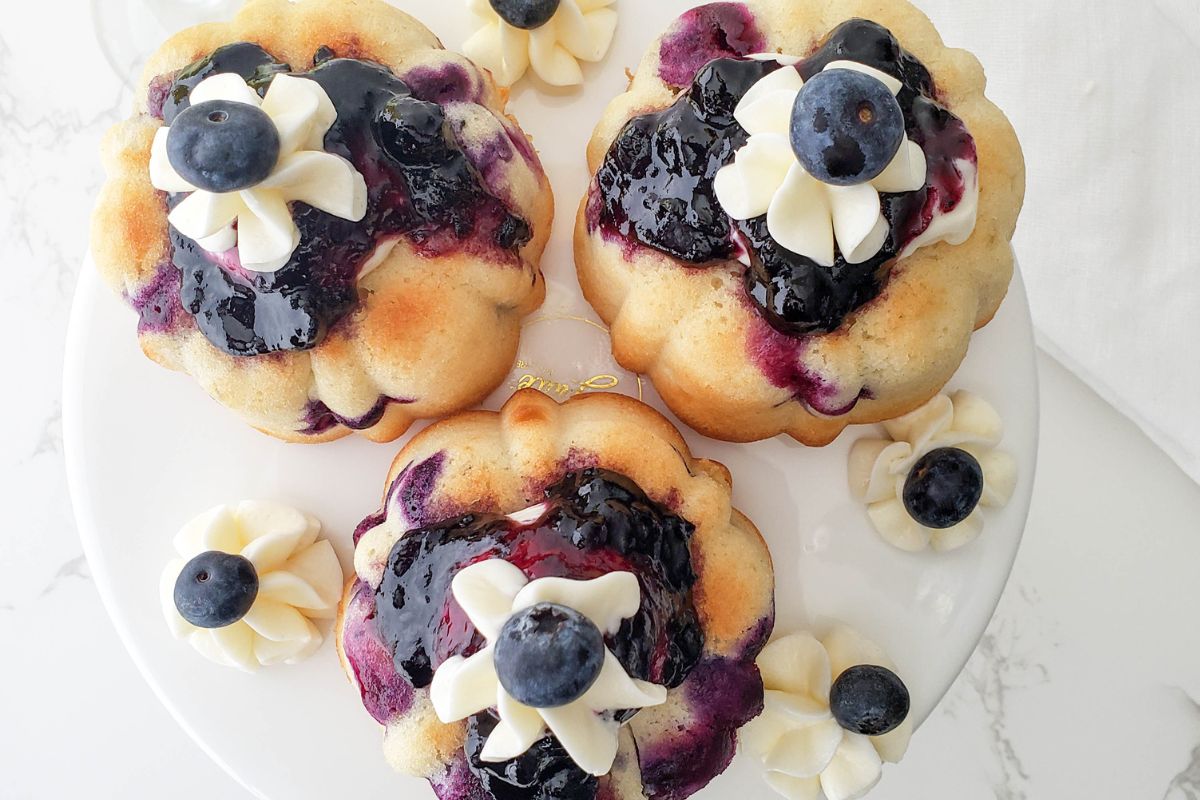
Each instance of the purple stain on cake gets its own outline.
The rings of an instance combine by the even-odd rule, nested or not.
[[[162,119],[164,108],[173,84],[173,76],[164,75],[153,78],[148,86],[147,95],[147,113],[157,119]]]
[[[737,730],[763,711],[764,697],[762,679],[753,660],[732,660],[720,658],[709,658],[698,664],[680,690],[685,693],[691,714],[675,728],[667,732],[662,742],[639,740],[641,771],[646,794],[653,800],[682,800],[698,792],[729,767],[736,750]]]
[[[444,469],[447,456],[444,450],[420,462],[409,465],[397,479],[389,496],[387,507],[388,514],[396,514],[406,528],[415,528],[433,522],[437,508],[432,502],[433,494]]]
[[[468,766],[465,753],[457,757],[453,763],[449,765],[444,773],[429,780],[431,786],[438,800],[496,800],[483,787],[479,779]]]
[[[530,168],[534,170],[540,175],[544,175],[544,169],[536,151],[529,138],[508,118],[502,117],[498,120],[504,128],[512,145],[524,159]]]
[[[320,435],[340,426],[356,431],[362,431],[372,428],[381,421],[390,405],[406,405],[414,403],[414,399],[380,397],[370,411],[360,417],[346,417],[333,411],[322,401],[311,401],[304,414],[305,427],[298,432],[310,437]]]
[[[815,373],[804,364],[804,356],[809,344],[809,338],[790,336],[775,329],[759,316],[755,314],[746,340],[747,354],[773,386],[788,391],[793,399],[800,401],[818,413],[832,417],[843,416],[855,408],[863,394],[857,395],[847,403],[838,386]]]
[[[511,192],[505,181],[505,167],[513,161],[515,152],[510,139],[506,132],[498,132],[497,134],[482,141],[465,144],[463,149],[467,157],[479,172],[487,189],[497,196],[505,198],[511,202]],[[463,121],[456,121],[456,127],[462,128]]]
[[[175,330],[188,319],[180,300],[181,275],[171,262],[159,265],[153,279],[128,300],[139,316],[138,334],[157,333],[167,333]]]
[[[682,15],[664,38],[660,47],[659,75],[665,83],[675,88],[687,86],[703,66],[712,60],[725,57],[739,57],[761,52],[765,49],[765,41],[749,8],[743,3],[720,2],[698,7]]]
[[[345,611],[343,635],[343,647],[346,658],[351,666],[365,707],[375,720],[384,725],[406,713],[411,708],[414,690],[410,684],[394,671],[391,656],[379,639],[373,620],[375,615],[374,593],[366,583],[359,581]]]
[[[419,99],[444,105],[450,103],[461,102],[478,104],[482,103],[483,83],[478,73],[468,69],[465,65],[452,62],[447,62],[437,65],[427,65],[416,67],[403,75],[402,79],[409,87],[413,95]]]

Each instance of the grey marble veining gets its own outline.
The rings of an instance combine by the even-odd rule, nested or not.
[[[1186,767],[1173,777],[1162,800],[1200,800],[1200,741],[1190,754],[1190,759]],[[1181,691],[1182,698],[1188,705],[1198,721],[1200,721],[1200,703],[1185,693]]]

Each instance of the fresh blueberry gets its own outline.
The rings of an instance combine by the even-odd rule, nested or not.
[[[213,629],[227,627],[242,619],[249,611],[258,595],[259,581],[254,565],[245,557],[214,551],[201,553],[187,563],[176,582],[173,595],[175,605],[182,617],[190,623],[200,628]]]
[[[535,708],[553,708],[566,705],[582,697],[599,677],[606,655],[603,635],[594,623],[575,610],[553,603],[541,603],[513,615],[503,627],[495,644],[494,660],[500,683],[509,694],[520,703]]]
[[[830,695],[830,703],[832,714],[841,727],[849,731],[869,736],[879,736],[894,730],[907,718],[910,708],[910,695],[903,681],[892,671],[881,666],[869,665],[860,665],[848,668],[834,681]]]
[[[387,102],[376,120],[376,128],[380,146],[391,156],[402,164],[410,165],[432,163],[437,157],[446,156],[447,131],[444,112],[438,104],[424,101],[410,96],[396,96]]]
[[[811,78],[799,92],[793,110],[791,124],[791,144],[799,161],[812,176],[825,183],[837,186],[859,185],[878,177],[892,161],[903,142],[905,129],[903,113],[897,100],[888,87],[876,78],[853,70],[835,69],[820,72]]]
[[[935,529],[947,529],[962,522],[975,510],[982,496],[984,485],[984,475],[979,462],[970,454],[958,448],[942,448],[930,452],[916,463],[905,482],[903,493],[903,502],[910,515],[923,526]]]
[[[552,18],[559,8],[561,0],[490,0],[491,6],[503,20],[514,27],[527,30],[531,30],[542,27]]]
[[[191,106],[176,117],[170,127],[167,143],[168,161],[183,178],[201,190],[217,193],[234,192],[251,187],[265,180],[274,169],[280,154],[280,138],[277,128],[268,115],[259,108],[245,103],[211,101]]]

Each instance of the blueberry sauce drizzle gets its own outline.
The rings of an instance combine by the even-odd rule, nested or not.
[[[746,293],[756,309],[773,329],[792,338],[839,329],[847,316],[879,295],[891,265],[907,244],[927,229],[935,213],[953,210],[966,192],[956,161],[976,161],[975,143],[960,120],[935,101],[936,89],[928,70],[884,28],[867,20],[850,20],[833,31],[815,54],[795,67],[807,80],[835,60],[854,60],[900,78],[904,86],[898,96],[909,137],[924,149],[929,164],[927,185],[916,192],[882,195],[883,210],[893,233],[880,253],[864,264],[852,265],[839,256],[831,269],[778,246],[767,231],[765,217],[732,223],[716,200],[712,179],[748,138],[732,116],[737,104],[756,80],[781,67],[777,63],[743,59],[745,46],[731,46],[727,40],[713,41],[710,26],[684,27],[667,38],[663,46],[682,50],[692,41],[697,52],[725,54],[699,69],[687,89],[671,107],[631,119],[615,141],[599,171],[589,206],[591,226],[626,244],[627,252],[642,245],[657,249],[697,268],[712,266],[748,252],[750,265],[745,274]],[[665,60],[660,72],[668,83],[683,85],[673,63],[669,70]]]
[[[240,266],[235,251],[215,256],[172,229],[173,262],[180,275],[181,302],[210,342],[234,357],[312,349],[359,305],[358,273],[380,243],[390,238],[405,236],[420,255],[434,257],[462,248],[516,263],[518,249],[532,238],[529,225],[486,189],[485,182],[464,151],[439,105],[413,98],[408,86],[380,64],[338,57],[326,46],[318,51],[311,71],[297,74],[320,83],[332,100],[339,116],[325,138],[325,149],[351,161],[368,182],[368,213],[362,222],[349,222],[301,203],[292,204],[302,243],[286,266],[273,273],[251,273]],[[165,91],[157,81],[151,88],[151,111],[168,123],[189,105],[189,91],[215,73],[237,73],[263,95],[275,75],[293,71],[255,44],[242,43],[225,46],[180,73]],[[395,99],[411,99],[388,117],[384,109]],[[172,207],[184,198],[176,194],[167,200]]]
[[[450,584],[459,570],[479,561],[502,557],[522,569],[529,578],[558,577],[585,580],[620,570],[637,574],[642,590],[642,608],[605,642],[629,675],[674,689],[684,683],[701,658],[705,639],[691,595],[696,581],[689,544],[694,526],[650,499],[628,478],[595,467],[571,473],[545,491],[547,509],[541,520],[524,526],[496,514],[469,514],[409,532],[394,545],[375,597],[374,623],[379,641],[392,656],[393,670],[414,687],[428,687],[438,666],[450,656],[475,654],[485,643],[451,595]],[[491,797],[527,800],[592,800],[599,785],[576,766],[553,740],[548,738],[517,759],[498,764],[481,762],[477,753],[495,719],[487,712],[469,721],[468,765]],[[617,710],[613,718],[625,722],[634,712]]]

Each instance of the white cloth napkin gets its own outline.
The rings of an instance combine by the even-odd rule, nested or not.
[[[1040,343],[1139,425],[1195,479],[1200,481],[1200,3],[1196,0],[1010,0],[1006,1],[916,0],[935,21],[948,44],[974,50],[989,74],[989,95],[1009,114],[1021,137],[1028,163],[1028,198],[1014,244],[1027,282]]]

